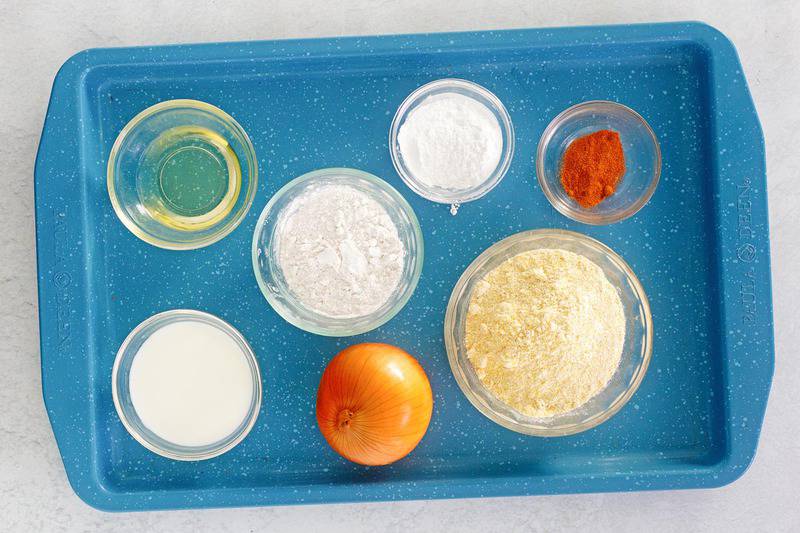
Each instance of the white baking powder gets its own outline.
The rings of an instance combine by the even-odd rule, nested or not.
[[[430,187],[458,190],[473,188],[487,179],[497,167],[502,155],[502,132],[499,122],[489,108],[473,98],[457,93],[442,93],[428,97],[412,110],[400,128],[398,139],[401,155],[408,169],[417,180]]]
[[[276,249],[278,262],[289,288],[304,305],[317,313],[338,318],[364,316],[376,310],[388,300],[399,284],[404,267],[405,247],[399,236],[397,228],[384,207],[366,193],[348,185],[325,184],[310,187],[288,205],[276,229]]]

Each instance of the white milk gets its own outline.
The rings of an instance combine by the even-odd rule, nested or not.
[[[210,324],[191,320],[185,320],[166,325],[153,333],[140,347],[133,360],[129,376],[129,387],[132,404],[143,424],[160,437],[176,445],[189,446],[202,446],[214,443],[230,435],[242,422],[248,414],[253,394],[252,372],[245,354],[234,339],[223,331]]]

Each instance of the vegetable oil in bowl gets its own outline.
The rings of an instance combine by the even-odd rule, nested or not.
[[[160,102],[140,112],[119,132],[109,155],[107,173],[108,193],[115,213],[126,228],[143,241],[162,248],[176,250],[192,250],[215,243],[233,231],[244,218],[253,201],[258,181],[258,167],[253,146],[246,133],[234,118],[215,106],[198,100],[178,99]]]
[[[220,135],[205,127],[193,125],[182,125],[165,130],[144,150],[136,181],[141,204],[151,217],[166,226],[180,230],[195,231],[211,227],[229,214],[236,203],[241,187],[241,168],[238,158],[229,143]]]

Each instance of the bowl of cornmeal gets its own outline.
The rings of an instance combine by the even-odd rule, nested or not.
[[[585,431],[607,420],[623,407],[642,382],[651,356],[653,329],[649,304],[642,285],[626,262],[609,247],[587,236],[568,231],[547,229],[521,232],[500,241],[488,248],[471,263],[454,287],[446,312],[444,333],[449,362],[457,382],[471,403],[484,415],[504,427],[522,433],[541,436],[563,436]]]

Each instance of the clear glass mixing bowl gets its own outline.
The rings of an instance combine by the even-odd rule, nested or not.
[[[420,277],[424,256],[424,245],[420,226],[412,208],[400,194],[386,182],[371,174],[359,170],[347,168],[328,168],[310,172],[292,180],[282,188],[271,198],[261,214],[255,228],[252,245],[252,262],[258,284],[265,298],[277,313],[290,323],[306,331],[327,336],[351,336],[375,329],[389,320],[401,310],[413,293]],[[277,250],[273,245],[282,213],[292,201],[310,188],[327,184],[347,185],[367,194],[384,208],[394,223],[406,251],[403,270],[399,284],[387,301],[373,312],[364,316],[340,318],[325,315],[308,308],[296,297],[288,286],[277,259]]]
[[[159,455],[175,460],[192,461],[209,459],[220,455],[230,450],[242,441],[253,427],[260,411],[262,392],[261,380],[259,368],[254,352],[239,331],[229,324],[216,316],[196,310],[177,309],[163,312],[148,318],[131,331],[118,350],[112,371],[112,394],[115,407],[122,424],[133,437],[146,448]],[[184,446],[167,441],[149,429],[138,416],[131,400],[129,381],[131,366],[140,347],[154,332],[169,324],[184,321],[196,321],[211,325],[229,335],[240,348],[250,367],[253,383],[253,392],[249,410],[239,426],[228,436],[214,443],[203,446]]]
[[[651,355],[653,334],[652,319],[648,300],[641,284],[625,261],[611,249],[598,241],[581,234],[563,230],[543,229],[522,232],[497,242],[482,253],[469,265],[456,284],[451,295],[445,317],[444,336],[449,363],[458,384],[468,399],[481,413],[502,426],[521,433],[540,436],[564,436],[587,430],[607,420],[622,408],[635,392],[644,377]],[[618,369],[604,389],[579,408],[564,414],[546,418],[536,418],[521,414],[498,399],[483,386],[467,356],[464,339],[467,310],[474,285],[501,263],[517,254],[536,249],[562,249],[584,256],[600,267],[611,284],[617,289],[623,306],[626,325],[626,332],[621,359]]]
[[[514,130],[510,116],[500,99],[489,90],[475,83],[465,80],[448,78],[434,81],[417,88],[404,100],[398,109],[390,127],[390,137],[389,142],[391,159],[396,170],[405,183],[417,194],[432,201],[457,206],[463,203],[475,200],[483,196],[493,189],[504,177],[511,163],[515,142]],[[400,130],[412,111],[432,95],[457,93],[471,98],[483,105],[493,114],[499,123],[502,135],[502,155],[494,171],[483,181],[474,187],[454,190],[429,186],[417,178],[405,163],[398,139]]]
[[[249,210],[255,195],[258,173],[254,148],[243,128],[229,115],[213,105],[195,100],[180,99],[161,102],[146,109],[134,117],[119,134],[110,153],[107,169],[107,188],[114,211],[122,223],[135,235],[144,241],[162,248],[177,250],[197,249],[217,242],[236,228]],[[144,170],[147,152],[167,133],[178,128],[191,128],[211,134],[228,154],[232,153],[231,161],[217,161],[222,166],[232,165],[237,169],[234,183],[229,184],[230,195],[226,194],[215,209],[199,217],[162,217],[161,221],[156,213],[143,199],[141,176],[147,174],[158,174],[164,170],[150,172]],[[153,197],[153,205],[164,204],[163,199]],[[211,162],[219,158],[207,151]],[[166,219],[173,220],[173,224],[165,223]]]
[[[554,208],[571,219],[593,225],[610,224],[627,218],[635,214],[649,201],[658,184],[661,168],[661,153],[655,133],[641,115],[624,105],[608,101],[588,101],[568,108],[553,119],[542,135],[537,149],[536,170],[538,181],[545,195]],[[577,138],[604,129],[610,129],[619,133],[624,153],[626,170],[619,182],[615,192],[594,207],[585,208],[568,195],[561,182],[561,163],[568,146]]]

